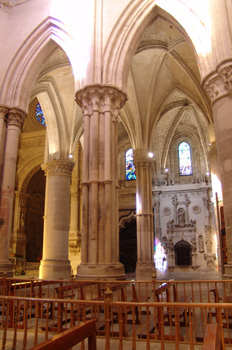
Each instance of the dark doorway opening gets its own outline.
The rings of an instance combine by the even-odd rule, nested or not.
[[[36,262],[40,261],[42,257],[43,237],[43,219],[44,213],[45,191],[45,176],[42,170],[38,170],[32,177],[28,185],[27,190],[27,194],[29,195],[27,203],[26,228],[27,241],[26,248],[26,258],[28,262]]]
[[[179,241],[181,242],[176,243],[174,247],[175,255],[175,264],[178,266],[188,266],[192,265],[192,248],[190,244],[188,242],[184,241]]]
[[[120,261],[125,267],[125,271],[126,273],[130,273],[135,272],[137,259],[137,238],[136,223],[136,219],[134,219],[129,222],[125,223],[123,228],[120,228],[119,234],[120,256]]]

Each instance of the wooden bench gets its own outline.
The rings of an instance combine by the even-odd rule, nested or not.
[[[34,298],[36,297],[41,299],[44,295],[42,288],[42,282],[35,280],[30,280],[26,281],[20,282],[14,281],[9,287],[9,296],[16,296]],[[24,328],[25,318],[25,311],[27,311],[27,314],[26,318],[30,318],[35,317],[36,311],[36,301],[30,300],[27,310],[25,310],[25,306],[24,302],[17,306],[18,311],[20,313],[16,322],[14,312],[15,312],[13,305],[13,300],[11,303],[10,310],[9,327],[15,327],[14,323],[17,322],[17,328]],[[47,311],[43,309],[39,309],[39,318]],[[22,322],[22,324],[19,323]]]
[[[166,297],[166,302],[171,302],[171,301],[175,302],[184,303],[189,303],[193,300],[191,296],[182,295],[178,295],[175,284],[173,283],[165,283],[158,287],[155,292],[156,300],[157,301],[163,301],[162,296],[162,295],[165,291]],[[181,307],[177,309],[175,307],[171,307],[166,310],[165,314],[164,314],[166,319],[168,319],[168,320],[165,325],[169,325],[172,321],[171,320],[177,316],[179,317],[177,318],[183,318],[183,322],[180,322],[180,325],[185,325],[186,319],[186,309],[185,307]],[[172,287],[173,297],[174,298],[171,298],[170,291]]]
[[[165,335],[163,327],[171,325],[178,327],[177,332],[179,335],[179,326],[185,325],[186,307],[177,308],[173,307],[168,307],[165,312],[162,307],[157,307],[157,324],[149,330],[149,339],[155,339],[154,331],[156,327],[158,332],[157,338],[162,340],[162,336],[166,340],[175,340],[175,335]],[[178,295],[175,283],[162,283],[159,287],[155,289],[154,293],[156,302],[185,302],[187,303],[191,301],[191,297],[187,297],[186,295]],[[173,322],[173,318],[177,317],[179,322]],[[142,334],[142,338],[146,338],[148,334]],[[178,319],[182,318],[185,320],[181,323]],[[183,337],[179,336],[179,340],[183,340]]]
[[[65,303],[59,303],[58,308],[52,309],[51,307],[50,312],[51,316],[49,317],[52,319],[55,312],[57,311],[58,315],[57,316],[58,322],[50,325],[49,329],[55,331],[58,329],[58,333],[59,332],[66,329],[62,325],[69,323],[73,318],[73,322],[78,321],[78,322],[86,320],[86,316],[90,311],[90,306],[88,303],[84,304],[78,304],[76,308],[69,306],[66,301]],[[65,299],[86,300],[86,292],[85,288],[87,287],[96,285],[96,282],[84,282],[80,281],[74,283],[62,285],[55,288],[56,293],[58,299]],[[64,319],[64,315],[66,316]]]
[[[83,324],[76,326],[61,333],[49,340],[31,348],[30,350],[55,350],[72,349],[72,347],[81,342],[88,337],[88,350],[96,350],[96,325],[95,320],[91,320],[83,323]]]
[[[217,323],[212,323],[207,325],[204,337],[203,342],[202,350],[222,350],[222,341],[219,327]]]

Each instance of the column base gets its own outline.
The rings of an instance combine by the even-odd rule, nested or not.
[[[39,279],[70,279],[71,277],[71,268],[70,261],[68,260],[63,260],[65,261],[59,260],[41,260],[40,266],[39,269]]]
[[[0,277],[13,277],[13,265],[9,262],[0,262]]]
[[[124,269],[124,265],[120,263],[114,264],[85,264],[81,263],[78,267],[77,269],[77,273],[76,278],[81,279],[105,280],[124,280],[127,278],[126,277]]]
[[[153,262],[149,263],[137,263],[136,268],[136,281],[152,281],[153,273],[155,273],[155,269],[154,264]]]

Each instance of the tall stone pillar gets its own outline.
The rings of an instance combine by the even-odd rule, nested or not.
[[[70,215],[69,240],[69,257],[72,269],[72,272],[75,276],[77,272],[77,267],[81,262],[81,230],[82,224],[81,219],[82,221],[81,212],[82,206],[81,187],[82,161],[82,150],[81,145],[79,142],[74,153],[74,161],[75,165],[72,174],[71,192]]]
[[[151,280],[154,269],[154,247],[153,219],[152,202],[152,186],[151,175],[152,159],[146,156],[145,152],[139,150],[135,150],[134,155],[134,162],[136,169],[136,206],[137,228],[137,254],[136,277],[137,280]]]
[[[0,182],[1,184],[2,175],[2,171],[4,155],[5,144],[6,130],[7,122],[7,118],[8,108],[4,106],[0,106]]]
[[[119,261],[118,203],[118,178],[117,165],[118,161],[117,146],[118,139],[117,132],[117,121],[118,111],[124,104],[127,96],[121,91],[115,87],[104,85],[91,85],[77,92],[76,97],[77,103],[82,107],[84,119],[83,171],[82,194],[83,211],[82,222],[81,263],[78,267],[77,277],[82,278],[105,278],[120,279],[125,277],[124,267]]]
[[[8,275],[12,275],[12,265],[9,261],[9,250],[11,234],[12,224],[13,205],[15,184],[16,166],[17,161],[18,143],[20,131],[25,118],[25,113],[18,109],[10,109],[8,113],[8,122],[4,155],[3,169],[2,176],[1,196],[0,217],[0,249],[1,253],[0,258],[0,276],[4,273]]]
[[[70,185],[71,175],[74,163],[70,161],[60,160],[55,160],[43,164],[41,168],[45,171],[46,177],[45,210],[44,215],[44,227],[43,250],[43,254],[40,266],[39,276],[42,279],[71,278],[71,266],[68,257],[69,231],[70,196]]]
[[[224,277],[232,278],[232,180],[232,116],[232,60],[224,62],[218,66],[215,72],[205,79],[204,83],[204,87],[211,99],[213,112],[214,116],[215,130],[218,157],[222,188],[226,235],[228,259],[228,264],[225,265],[225,272]]]

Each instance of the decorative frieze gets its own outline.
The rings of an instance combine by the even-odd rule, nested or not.
[[[43,136],[37,136],[39,137],[34,136],[33,137],[25,139],[21,139],[20,142],[20,148],[24,148],[29,149],[39,147],[44,147],[45,145],[45,137]]]
[[[232,63],[231,61],[223,63],[219,65],[216,71],[204,80],[203,86],[205,90],[210,98],[212,103],[214,103],[218,100],[226,96],[231,92],[232,86]]]

